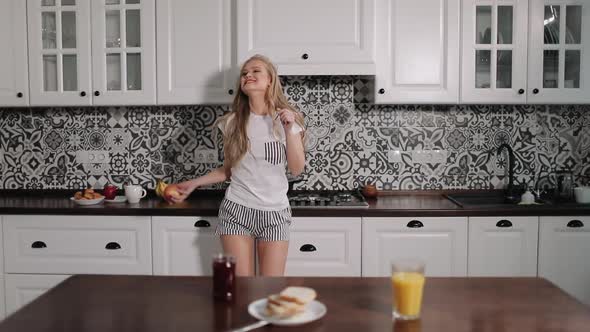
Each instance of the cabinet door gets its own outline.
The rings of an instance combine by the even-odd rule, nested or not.
[[[375,88],[375,99],[377,103],[457,103],[459,96],[459,25],[460,19],[459,0],[426,0],[410,1],[378,0],[377,21],[377,72]]]
[[[212,275],[212,263],[211,259],[213,254],[223,252],[218,236],[214,234],[215,228],[218,222],[217,218],[202,217],[152,217],[152,224],[153,240],[154,270],[154,274],[159,275]]]
[[[216,103],[231,103],[237,78],[237,72],[232,70],[232,32],[234,26],[230,0],[157,0],[157,6],[158,82],[158,104],[193,104]]]
[[[590,252],[590,217],[540,217],[539,255],[539,276],[546,278],[574,297],[590,306],[590,260],[588,256]]]
[[[71,275],[42,275],[20,274],[7,274],[5,277],[5,284],[6,304],[7,316],[15,312],[40,296],[69,277]]]
[[[289,249],[286,267],[286,276],[361,276],[361,218],[323,218],[294,218],[290,234]]]
[[[93,102],[96,105],[152,105],[156,103],[155,80],[155,5],[154,0],[92,0],[92,6],[93,26],[92,31]]]
[[[529,103],[590,103],[590,2],[575,0],[558,0],[549,2],[545,1],[531,1],[531,7],[529,21],[529,51],[528,60],[529,80],[528,99]]]
[[[427,218],[363,218],[362,227],[362,276],[390,276],[390,263],[396,259],[405,258],[419,258],[426,263],[425,274],[431,276],[467,276],[467,217],[429,217]]]
[[[298,1],[284,0],[239,0],[237,4],[237,27],[238,61],[242,62],[254,54],[262,54],[267,56],[277,65],[280,75],[375,74],[374,42],[375,20],[375,0],[302,0]]]
[[[34,106],[63,105],[91,105],[90,80],[91,75],[90,58],[90,0],[27,0],[27,14],[29,57],[30,104]]]
[[[26,3],[21,0],[5,0],[0,2],[0,106],[25,106],[29,104],[28,81],[27,48],[26,15]]]
[[[461,103],[526,103],[527,59],[527,34],[528,0],[510,0],[499,2],[485,2],[474,0],[464,0],[462,8],[462,60]]]
[[[5,297],[4,290],[2,286],[4,283],[4,269],[3,271],[4,264],[3,259],[4,255],[3,248],[4,248],[2,236],[0,236],[0,322],[5,316],[5,300],[4,302]],[[0,216],[0,232],[2,229],[2,216]]]
[[[537,250],[538,228],[538,217],[469,217],[468,276],[501,276],[505,277],[528,276],[533,277],[537,275]]]

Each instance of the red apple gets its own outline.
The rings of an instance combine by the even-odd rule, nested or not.
[[[105,199],[111,200],[115,198],[117,194],[118,189],[116,186],[106,183],[103,189],[103,194],[105,197]]]
[[[171,199],[172,197],[176,198],[180,198],[181,195],[180,194],[178,191],[178,189],[177,185],[173,184],[168,184],[170,185],[167,185],[165,190],[164,191],[164,197],[166,201],[171,202],[172,202]]]

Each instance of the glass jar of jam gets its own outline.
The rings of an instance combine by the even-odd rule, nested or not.
[[[213,255],[213,261],[212,265],[213,271],[213,292],[214,298],[227,301],[233,300],[235,293],[235,270],[236,262],[234,256],[222,253]]]

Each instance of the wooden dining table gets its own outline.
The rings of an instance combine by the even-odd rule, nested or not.
[[[421,316],[419,320],[405,322],[392,320],[392,290],[389,278],[331,277],[249,277],[237,278],[235,299],[230,302],[215,300],[212,295],[212,277],[150,276],[77,275],[71,277],[7,318],[0,325],[0,331],[102,332],[107,331],[136,331],[149,332],[180,331],[193,332],[226,331],[257,322],[247,311],[249,303],[290,286],[303,286],[315,288],[317,299],[327,307],[327,314],[318,320],[295,327],[267,325],[257,331],[355,331],[366,332],[375,331],[418,332],[451,331],[455,332],[470,331],[557,331],[566,332],[590,331],[590,309],[546,280],[539,278],[426,278]]]

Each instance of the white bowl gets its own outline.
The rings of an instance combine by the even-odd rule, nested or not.
[[[73,197],[71,197],[70,200],[79,205],[93,205],[101,203],[104,201],[104,197],[99,198],[95,199],[77,200]]]
[[[575,187],[574,190],[574,196],[577,203],[584,204],[590,204],[590,186],[584,186],[580,187]]]

